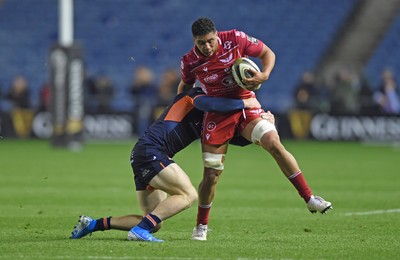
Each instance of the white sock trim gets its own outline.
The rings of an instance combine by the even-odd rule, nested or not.
[[[206,205],[198,205],[198,207],[203,208],[211,208],[212,204],[211,202],[210,204]]]
[[[296,177],[303,172],[300,170],[298,171],[290,176],[289,175],[288,179],[292,179]]]

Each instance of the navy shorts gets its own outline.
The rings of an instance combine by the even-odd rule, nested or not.
[[[136,145],[133,149],[131,155],[130,161],[131,165],[134,175],[134,179],[137,191],[142,190],[150,189],[152,188],[149,184],[152,178],[158,174],[162,170],[175,161],[170,158],[163,152],[157,149],[147,146]]]

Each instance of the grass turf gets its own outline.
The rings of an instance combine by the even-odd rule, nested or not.
[[[390,146],[367,146],[359,143],[305,142],[284,141],[285,147],[295,155],[314,193],[333,202],[334,210],[326,215],[310,214],[289,181],[285,179],[272,159],[257,146],[239,148],[230,146],[225,169],[219,184],[211,213],[210,231],[207,242],[191,241],[190,236],[195,223],[196,211],[195,206],[166,221],[164,227],[156,236],[167,241],[161,244],[126,241],[126,232],[116,231],[99,232],[79,240],[70,240],[69,235],[80,214],[86,214],[94,218],[139,213],[129,161],[129,156],[133,141],[115,144],[87,143],[83,151],[77,152],[52,148],[46,141],[17,141],[2,139],[0,143],[0,259],[396,259],[400,252],[400,180],[399,171],[400,149]],[[203,173],[199,143],[194,143],[175,157],[176,161],[186,170],[196,187]]]

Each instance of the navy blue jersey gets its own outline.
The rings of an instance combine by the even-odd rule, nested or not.
[[[197,96],[205,94],[198,88],[193,88],[187,93],[182,93],[176,96],[173,102],[166,109],[163,113],[148,129],[142,137],[141,136],[135,146],[149,146],[162,152],[171,158],[178,152],[186,147],[201,136],[203,112],[195,108],[194,104],[194,100]]]

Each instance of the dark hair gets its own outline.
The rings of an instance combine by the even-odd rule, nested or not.
[[[206,17],[201,17],[192,23],[192,35],[195,36],[200,36],[208,34],[216,31],[216,28],[213,21],[210,19]]]

